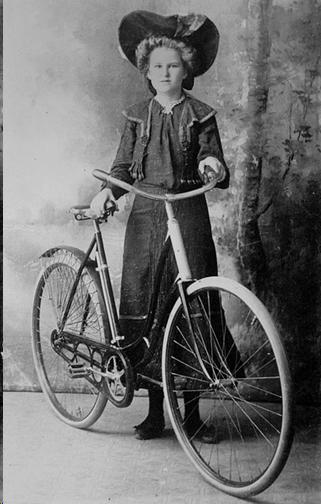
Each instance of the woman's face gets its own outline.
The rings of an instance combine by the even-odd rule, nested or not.
[[[187,74],[185,70],[179,53],[176,49],[164,47],[157,47],[150,53],[149,62],[149,68],[147,76],[150,80],[152,85],[158,94],[161,94],[171,96],[181,93],[182,83]]]

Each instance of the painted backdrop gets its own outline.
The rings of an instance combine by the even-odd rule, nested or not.
[[[73,204],[88,203],[100,186],[90,174],[93,168],[109,169],[115,153],[122,125],[121,110],[145,97],[148,92],[142,79],[132,65],[122,58],[118,50],[117,29],[122,16],[134,9],[154,10],[162,14],[202,12],[215,21],[221,34],[219,53],[214,66],[196,81],[192,94],[216,108],[226,158],[232,173],[231,188],[211,194],[209,200],[214,236],[219,254],[220,273],[241,280],[259,293],[274,314],[288,348],[300,399],[317,401],[320,390],[320,249],[320,46],[320,2],[316,0],[297,1],[293,0],[182,0],[157,2],[150,0],[12,0],[5,2],[4,38],[5,152],[4,298],[5,387],[9,389],[36,389],[37,384],[31,356],[30,333],[31,306],[34,287],[38,272],[37,257],[46,249],[58,244],[70,244],[85,249],[91,233],[90,225],[73,223],[67,209]],[[119,289],[122,243],[130,199],[123,197],[122,210],[104,232],[115,282]]]

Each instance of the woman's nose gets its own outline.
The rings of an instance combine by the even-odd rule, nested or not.
[[[165,66],[164,71],[165,76],[169,76],[169,67],[167,66]]]

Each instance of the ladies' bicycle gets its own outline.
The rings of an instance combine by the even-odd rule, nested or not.
[[[91,217],[89,207],[73,207],[72,212],[77,220],[93,219],[94,235],[86,252],[69,246],[52,247],[41,256],[44,263],[35,291],[32,319],[32,341],[34,360],[41,387],[56,415],[69,425],[86,429],[100,417],[108,401],[120,408],[129,406],[137,389],[148,380],[163,388],[170,420],[179,442],[198,471],[216,488],[234,496],[243,497],[260,493],[273,483],[285,465],[292,444],[292,402],[291,379],[285,352],[276,327],[264,305],[246,288],[233,280],[221,277],[192,278],[178,222],[175,218],[173,207],[176,201],[197,196],[214,188],[214,183],[180,194],[151,194],[113,178],[101,170],[94,170],[94,176],[101,180],[108,181],[139,196],[164,201],[168,218],[168,233],[155,275],[155,288],[151,298],[149,314],[140,337],[128,344],[122,335],[100,227],[101,223],[113,216],[115,205],[108,207],[102,218]],[[159,331],[153,331],[158,292],[166,258],[171,247],[177,264],[178,274],[161,317],[157,322]],[[162,357],[162,379],[158,381],[144,374],[163,329]],[[201,425],[192,429],[187,427],[183,412],[188,396],[197,396],[201,415]],[[215,431],[215,438],[206,443],[199,434],[204,426]]]

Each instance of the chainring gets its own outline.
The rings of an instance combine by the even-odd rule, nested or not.
[[[105,371],[105,379],[108,396],[108,399],[117,407],[121,408],[129,406],[133,400],[135,384],[133,368],[125,355],[120,351],[114,349],[110,351],[109,350],[104,363]]]

